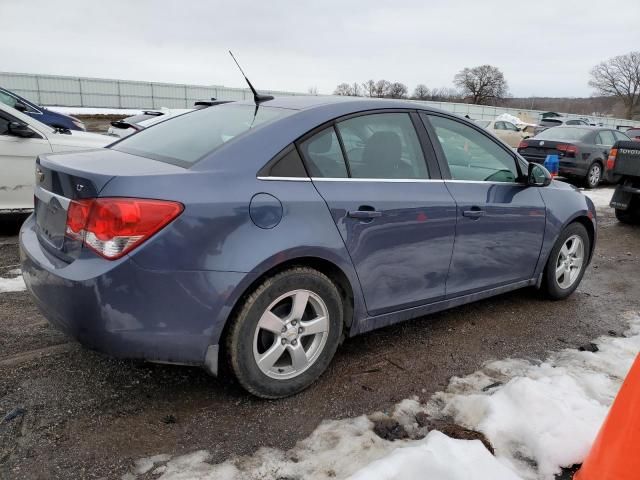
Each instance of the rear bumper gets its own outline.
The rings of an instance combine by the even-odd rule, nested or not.
[[[217,344],[223,327],[243,284],[251,281],[251,274],[231,272],[193,271],[172,272],[143,269],[127,256],[114,262],[101,259],[86,251],[71,264],[63,264],[43,248],[35,234],[33,215],[24,223],[20,233],[20,249],[22,269],[25,282],[39,308],[50,323],[87,346],[114,356],[164,362],[203,365],[208,347]]]

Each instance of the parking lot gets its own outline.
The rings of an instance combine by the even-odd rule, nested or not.
[[[200,369],[115,360],[83,348],[48,325],[24,291],[0,293],[0,418],[12,412],[0,425],[0,478],[119,478],[129,470],[136,459],[160,453],[176,454],[202,448],[211,451],[214,461],[255,451],[259,446],[290,447],[308,435],[324,419],[343,418],[387,409],[402,399],[418,394],[425,399],[444,387],[452,376],[471,373],[487,360],[511,357],[541,359],[550,350],[582,346],[600,334],[620,334],[623,328],[622,313],[636,308],[640,292],[640,229],[618,223],[609,208],[600,207],[599,236],[595,257],[575,295],[560,303],[543,300],[535,290],[523,290],[348,339],[321,380],[301,394],[284,400],[262,401],[248,395],[228,380],[212,378]],[[0,278],[18,267],[17,221],[3,222],[0,237]],[[597,195],[609,195],[602,188]]]

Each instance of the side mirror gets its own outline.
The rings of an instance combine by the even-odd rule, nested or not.
[[[23,138],[28,138],[32,137],[36,135],[34,131],[30,129],[26,123],[16,121],[12,121],[8,123],[8,133],[11,135]]]
[[[552,180],[551,175],[547,169],[543,166],[539,164],[535,163],[529,163],[528,167],[527,182],[527,186],[544,187],[549,186]]]
[[[28,107],[23,103],[19,101],[17,101],[14,106],[15,109],[21,112],[26,112],[28,109]]]

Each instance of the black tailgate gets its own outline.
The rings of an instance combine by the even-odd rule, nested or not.
[[[612,147],[617,149],[616,161],[613,170],[613,174],[618,175],[640,177],[640,146],[638,142],[626,141],[619,141]]]

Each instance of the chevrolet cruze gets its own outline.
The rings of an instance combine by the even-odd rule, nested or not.
[[[101,150],[41,156],[36,163],[35,212],[20,229],[21,260],[24,277],[33,298],[50,322],[89,347],[120,357],[202,366],[215,375],[225,366],[248,392],[270,399],[291,395],[310,385],[327,367],[342,339],[373,329],[523,287],[537,286],[553,299],[565,298],[576,289],[592,256],[597,233],[594,204],[572,186],[552,180],[543,166],[529,163],[479,126],[456,116],[406,101],[321,97],[283,97],[255,103],[241,102],[195,111],[151,127]]]

